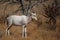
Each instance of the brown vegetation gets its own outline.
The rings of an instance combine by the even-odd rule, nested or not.
[[[21,34],[22,28],[23,27],[12,25],[14,26],[10,29],[11,31],[10,30],[11,34],[10,36],[6,36],[5,34],[6,24],[4,22],[5,18],[4,20],[5,15],[7,15],[7,14],[12,15],[14,14],[19,15],[22,13],[19,11],[15,13],[12,12],[16,11],[19,7],[21,5],[17,4],[9,4],[6,9],[5,12],[5,14],[4,13],[4,9],[7,3],[8,2],[4,3],[1,3],[0,1],[0,40],[60,40],[60,17],[57,17],[56,20],[56,30],[52,30],[48,29],[48,23],[45,23],[50,19],[45,17],[42,15],[44,13],[43,8],[43,7],[40,3],[40,6],[37,6],[37,5],[33,7],[33,10],[31,11],[35,11],[37,14],[37,16],[39,20],[38,19],[39,22],[34,21],[27,25],[27,29],[28,33],[27,31],[28,37],[26,38],[22,38],[21,36],[22,32]],[[50,2],[49,0],[48,2]],[[45,4],[47,4],[46,2]],[[38,28],[38,26],[39,26],[39,27]]]

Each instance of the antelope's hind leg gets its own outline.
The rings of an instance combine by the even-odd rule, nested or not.
[[[6,33],[6,35],[10,35],[9,29],[12,27],[12,24],[7,24]]]

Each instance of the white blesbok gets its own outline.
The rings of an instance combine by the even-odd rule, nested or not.
[[[36,13],[31,13],[31,15],[26,15],[28,16],[22,15],[18,16],[20,15],[12,15],[8,17],[7,18],[7,23],[6,34],[9,35],[10,35],[9,30],[12,26],[13,25],[21,25],[23,28],[22,33],[22,37],[27,37],[27,35],[26,31],[27,33],[26,26],[30,21],[31,23],[32,18],[33,19],[37,20]]]

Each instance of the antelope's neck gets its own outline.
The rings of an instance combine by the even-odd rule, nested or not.
[[[28,18],[28,22],[30,22],[32,19],[30,15]]]

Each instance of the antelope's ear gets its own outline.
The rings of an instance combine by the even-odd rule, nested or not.
[[[36,15],[36,13],[32,13],[35,15]]]
[[[32,15],[36,15],[36,13],[31,13]]]

